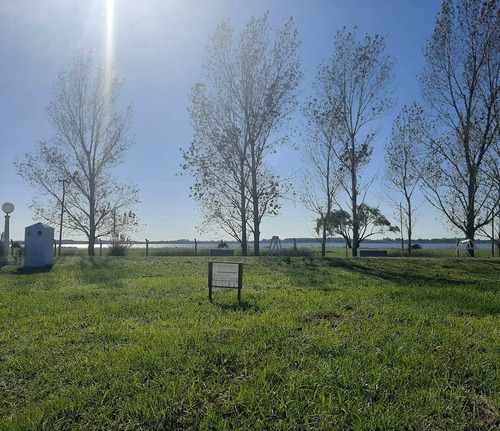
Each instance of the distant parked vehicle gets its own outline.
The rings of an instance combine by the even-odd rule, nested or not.
[[[422,246],[420,244],[416,243],[417,244],[412,244],[411,248],[415,250],[420,249],[422,249]]]

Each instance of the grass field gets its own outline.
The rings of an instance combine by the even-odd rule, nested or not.
[[[241,305],[237,303],[235,290],[217,289],[212,303],[208,301],[207,270],[209,258],[63,256],[50,271],[37,272],[8,267],[0,268],[0,430],[175,430],[179,429],[376,430],[499,430],[500,426],[500,261],[472,259],[392,259],[234,258],[245,263]]]

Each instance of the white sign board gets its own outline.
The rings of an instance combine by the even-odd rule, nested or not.
[[[209,299],[212,300],[212,294],[213,288],[231,288],[238,289],[238,303],[241,299],[242,279],[243,263],[217,262],[209,262],[209,278],[208,282],[209,286]]]
[[[212,286],[217,287],[238,288],[239,272],[239,264],[235,263],[218,263],[214,262],[212,265]]]

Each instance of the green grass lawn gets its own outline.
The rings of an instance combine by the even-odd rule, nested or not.
[[[0,268],[0,430],[81,430],[274,429],[375,430],[498,430],[500,426],[500,260],[469,259],[388,259],[234,258],[245,263],[241,305],[237,303],[237,290],[215,289],[213,303],[208,302],[207,257],[128,257],[124,258],[67,256],[58,258],[51,271],[35,272],[9,267]]]
[[[164,248],[149,248],[148,257],[195,257],[195,248],[184,248],[166,247]],[[455,254],[455,249],[435,249],[426,248],[418,250],[412,250],[412,257],[419,258],[453,258]],[[283,248],[284,256],[295,257],[321,257],[321,249],[301,248],[300,247],[296,250],[289,248]],[[86,248],[62,248],[62,256],[87,256],[88,252]],[[333,258],[346,258],[346,250],[342,248],[331,248],[326,250],[326,257]],[[126,251],[127,256],[139,258],[146,257],[146,248],[131,248]],[[487,259],[492,257],[491,250],[487,249],[475,249],[475,256],[479,258]],[[402,257],[402,252],[400,248],[391,248],[386,250],[389,257]],[[198,248],[196,256],[201,257],[208,257],[210,254],[210,249],[202,248]],[[95,251],[96,256],[106,256],[109,251],[107,248],[100,249],[96,246]],[[269,248],[265,248],[261,249],[261,256],[267,256]],[[241,256],[241,249],[235,249],[235,256]],[[253,257],[253,249],[249,247],[249,255]],[[348,257],[352,257],[352,250],[347,250]],[[495,257],[498,257],[498,251],[495,251]],[[404,257],[407,257],[407,250]]]

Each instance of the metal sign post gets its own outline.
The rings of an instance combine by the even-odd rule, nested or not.
[[[243,272],[243,263],[221,262],[208,262],[208,273],[209,300],[212,301],[213,288],[223,288],[238,289],[238,302],[241,303],[241,295]]]

